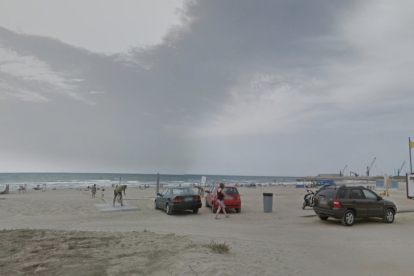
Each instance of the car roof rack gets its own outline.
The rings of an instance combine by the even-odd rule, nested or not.
[[[327,188],[331,188],[335,189],[343,187],[346,187],[346,185],[342,184],[335,184],[331,185],[331,184],[329,185],[325,185],[320,188],[320,189]]]

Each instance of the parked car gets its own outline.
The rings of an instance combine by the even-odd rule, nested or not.
[[[319,219],[326,220],[330,217],[337,219],[341,219],[342,224],[346,226],[351,226],[355,223],[355,218],[364,218],[375,217],[382,218],[383,222],[387,223],[391,223],[394,221],[397,208],[393,202],[384,199],[372,191],[361,186],[325,186],[316,193],[313,200],[313,208]]]
[[[239,213],[241,212],[241,201],[239,193],[236,187],[234,186],[225,186],[224,191],[227,195],[224,199],[224,203],[226,207],[225,209],[235,209],[236,212]],[[216,199],[217,195],[217,190],[219,187],[219,185],[215,184],[207,191],[205,191],[205,206],[208,207],[210,206],[212,209],[212,213],[216,213],[218,206]]]
[[[201,201],[201,197],[195,193],[192,189],[184,187],[171,187],[165,189],[162,193],[158,193],[155,199],[154,204],[156,210],[160,209],[164,209],[168,215],[171,215],[173,211],[180,210],[192,210],[194,214],[198,212],[202,205]]]

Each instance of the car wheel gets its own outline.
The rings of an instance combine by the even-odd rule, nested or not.
[[[198,213],[199,209],[197,208],[198,209],[193,209],[193,213]]]
[[[211,205],[212,211],[212,213],[216,213],[217,212],[217,208],[216,210],[215,206],[213,201]]]
[[[330,217],[326,216],[325,216],[318,214],[317,215],[320,220],[326,220]]]
[[[386,223],[391,223],[393,222],[395,217],[394,212],[392,209],[387,209],[383,217],[383,222]]]
[[[172,213],[172,211],[168,203],[166,206],[166,211],[167,215],[171,215]]]
[[[159,206],[158,208],[157,203],[155,200],[154,203],[155,210],[159,210]]]
[[[347,210],[344,214],[341,220],[341,223],[345,226],[352,226],[354,223],[355,219],[355,215],[353,211],[351,210]]]
[[[235,209],[236,213],[240,213],[241,212],[241,208],[237,208]]]

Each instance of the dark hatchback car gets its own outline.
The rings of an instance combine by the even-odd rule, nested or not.
[[[313,201],[313,208],[319,219],[326,220],[330,217],[337,219],[341,219],[342,224],[346,226],[351,226],[355,223],[355,218],[364,218],[375,217],[382,218],[383,222],[388,223],[393,223],[397,209],[396,205],[392,202],[384,199],[370,190],[363,187],[347,186],[327,186],[320,189],[315,195]]]
[[[154,204],[156,210],[160,209],[164,209],[168,215],[171,215],[173,211],[180,210],[191,210],[195,213],[198,213],[199,209],[202,205],[200,196],[195,193],[192,189],[183,187],[172,187],[164,190],[162,193],[158,193],[155,199]]]

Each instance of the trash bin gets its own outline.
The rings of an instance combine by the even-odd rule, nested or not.
[[[272,212],[273,198],[273,193],[263,193],[263,201],[264,211],[265,213],[269,213]]]

